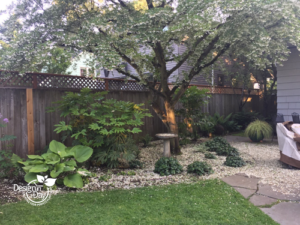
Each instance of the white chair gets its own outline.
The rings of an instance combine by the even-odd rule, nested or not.
[[[281,161],[287,164],[295,167],[300,168],[300,154],[297,148],[296,142],[294,140],[294,133],[286,129],[286,127],[281,123],[277,123],[276,129],[277,133],[278,141],[280,152],[280,161]],[[292,124],[292,130],[293,128],[294,124],[293,126]]]

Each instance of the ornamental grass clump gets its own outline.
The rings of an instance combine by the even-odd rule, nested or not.
[[[155,168],[154,172],[160,174],[161,176],[165,176],[178,174],[182,172],[183,171],[183,167],[180,164],[177,159],[170,157],[161,157],[155,164]]]
[[[248,136],[252,142],[259,142],[263,140],[264,138],[273,136],[272,135],[273,130],[272,128],[268,123],[264,121],[257,120],[255,121],[250,123],[247,127],[245,131],[246,136]]]
[[[205,162],[196,161],[194,162],[193,163],[188,165],[187,170],[188,173],[194,173],[200,176],[204,175],[208,175],[213,173],[214,172],[212,168],[209,164]]]

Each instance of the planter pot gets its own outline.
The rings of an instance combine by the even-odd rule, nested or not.
[[[254,142],[259,142],[263,140],[264,138],[263,134],[259,139],[257,136],[252,136],[250,137],[249,135],[250,140]]]

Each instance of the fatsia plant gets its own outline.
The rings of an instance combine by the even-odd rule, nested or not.
[[[132,102],[118,101],[114,99],[105,99],[106,92],[100,92],[94,93],[89,89],[83,89],[78,93],[69,92],[63,97],[61,101],[57,102],[58,106],[53,110],[60,110],[62,118],[68,116],[70,120],[69,124],[62,122],[56,125],[56,133],[65,132],[64,138],[71,137],[78,143],[93,148],[95,153],[93,158],[110,167],[116,167],[118,163],[118,159],[124,159],[127,161],[134,159],[136,155],[136,148],[135,143],[131,140],[130,135],[142,132],[139,128],[143,123],[142,119],[147,116],[149,117],[153,116],[147,110],[142,108],[143,104],[136,104]]]
[[[16,6],[10,8],[10,17],[0,26],[2,46],[9,45],[9,47],[0,49],[0,64],[2,68],[9,70],[19,70],[23,72],[34,71],[37,66],[43,65],[48,59],[47,55],[53,47],[63,47],[65,56],[78,55],[82,52],[93,53],[90,64],[95,70],[103,67],[110,70],[114,69],[127,77],[147,86],[151,92],[152,104],[153,109],[161,119],[170,133],[178,133],[174,109],[177,102],[188,88],[190,83],[196,76],[210,71],[213,64],[230,49],[234,49],[236,54],[245,56],[247,61],[251,61],[262,69],[274,63],[279,64],[286,59],[290,51],[287,44],[298,45],[299,39],[300,21],[299,17],[300,7],[299,2],[294,0],[252,0],[247,1],[225,0],[207,0],[203,1],[195,0],[127,0],[80,0],[76,1],[56,0],[19,0]],[[180,154],[179,141],[172,142],[172,153]],[[121,62],[126,62],[133,70],[127,70]],[[167,85],[172,76],[176,82],[171,86]],[[182,51],[178,51],[177,46],[183,46]],[[160,103],[161,98],[164,103],[164,109]],[[153,78],[151,83],[149,77]]]
[[[65,186],[73,188],[83,188],[83,181],[82,177],[89,176],[92,174],[87,170],[82,168],[78,168],[77,163],[82,163],[86,161],[90,158],[93,153],[93,149],[89,147],[85,146],[79,145],[72,147],[67,147],[63,144],[54,140],[50,142],[48,153],[40,155],[28,155],[28,160],[24,161],[18,161],[18,163],[25,166],[22,167],[26,174],[24,178],[26,182],[30,182],[37,179],[37,175],[41,174],[50,176],[51,178],[55,178],[62,179]],[[15,155],[12,157],[17,158]]]

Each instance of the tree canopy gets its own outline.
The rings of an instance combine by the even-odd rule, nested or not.
[[[33,71],[35,67],[44,63],[47,59],[47,52],[55,46],[64,48],[64,54],[68,56],[83,51],[93,53],[96,63],[91,61],[91,65],[113,69],[131,78],[148,86],[153,94],[153,107],[172,133],[177,133],[177,128],[174,116],[174,106],[187,88],[192,78],[211,66],[221,56],[229,49],[234,50],[237,55],[241,55],[261,69],[276,62],[280,63],[285,59],[289,52],[286,44],[298,45],[300,35],[299,2],[294,0],[178,0],[106,0],[102,1],[92,0],[19,0],[17,5],[13,9],[10,18],[1,25],[1,43],[9,43],[10,48],[2,48],[0,63],[2,67],[13,70]],[[186,62],[190,65],[190,69],[183,72],[183,76],[171,90],[167,83],[170,76]],[[173,48],[175,44],[184,44],[187,50],[181,54],[176,54]],[[162,98],[165,104],[166,111],[159,109],[155,103],[158,97]],[[137,72],[131,73],[125,70],[121,62],[128,62]],[[172,68],[167,68],[167,63],[171,61],[177,62]],[[154,82],[148,82],[149,73],[153,74]],[[158,81],[159,87],[155,88]]]

